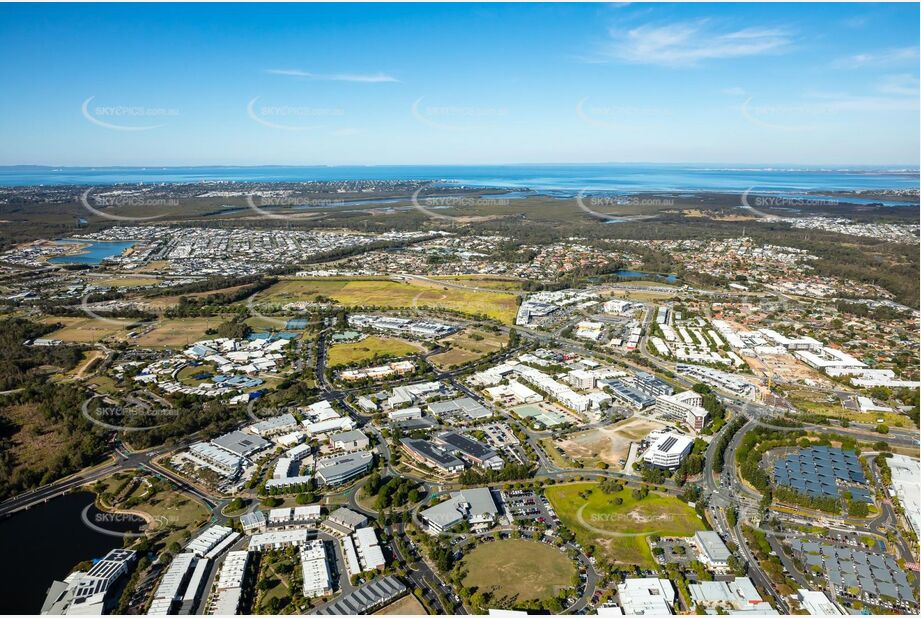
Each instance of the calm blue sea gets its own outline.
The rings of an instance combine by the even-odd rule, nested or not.
[[[62,168],[21,166],[0,167],[0,186],[138,183],[171,183],[213,181],[241,181],[429,180],[449,182],[469,186],[535,190],[572,195],[580,191],[630,193],[650,191],[687,191],[740,192],[751,189],[757,192],[846,191],[885,189],[919,189],[919,173],[917,169],[849,168],[827,169],[798,167],[756,167],[704,165],[623,164],[600,165],[412,166],[291,167],[287,166],[229,167],[225,166],[141,168],[132,167]]]

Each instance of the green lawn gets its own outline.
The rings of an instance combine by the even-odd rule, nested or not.
[[[645,567],[655,566],[647,540],[648,535],[671,536],[692,536],[695,531],[703,530],[704,526],[694,510],[679,499],[662,494],[652,493],[639,501],[634,498],[630,488],[616,494],[605,494],[598,487],[598,483],[574,483],[549,487],[545,491],[562,523],[572,531],[582,546],[595,545],[600,555],[615,563],[639,565]],[[615,498],[621,498],[622,504],[615,504]]]
[[[496,598],[509,597],[521,602],[532,600],[541,600],[554,596],[561,590],[572,586],[576,569],[573,563],[563,552],[552,546],[534,541],[509,539],[481,544],[465,555],[462,561],[462,567],[466,572],[463,581],[464,586],[492,592]]]
[[[405,356],[422,351],[422,347],[396,338],[369,336],[362,340],[354,343],[336,344],[328,349],[328,366],[334,367],[347,365],[373,358],[377,356]]]

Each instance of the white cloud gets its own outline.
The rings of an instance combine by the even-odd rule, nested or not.
[[[876,52],[856,54],[847,57],[841,58],[834,62],[834,66],[841,68],[855,68],[888,66],[903,63],[910,61],[917,65],[920,53],[918,47],[905,47],[901,48],[893,48]]]
[[[896,74],[884,76],[880,81],[878,85],[878,89],[881,93],[898,96],[917,97],[919,92],[919,78],[910,74]]]
[[[270,74],[316,80],[331,81],[339,81],[363,83],[395,83],[400,81],[392,76],[381,72],[370,74],[318,74],[296,69],[268,69],[266,72]]]
[[[707,20],[691,21],[658,26],[646,25],[624,31],[616,29],[609,30],[610,40],[600,49],[600,59],[620,61],[637,64],[650,64],[674,67],[695,66],[703,61],[751,56],[780,52],[792,45],[792,34],[783,28],[763,28],[753,27],[729,31],[719,31],[711,26]]]
[[[744,88],[740,87],[730,87],[722,90],[722,94],[729,96],[741,97],[742,96],[748,96],[748,92]]]

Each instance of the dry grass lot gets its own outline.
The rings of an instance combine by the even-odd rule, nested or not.
[[[411,594],[409,594],[375,612],[374,615],[427,615],[425,609],[417,598]]]
[[[477,360],[501,349],[507,342],[507,336],[501,333],[493,333],[483,330],[469,328],[441,340],[440,343],[450,346],[451,350],[431,356],[430,360],[443,369]]]
[[[464,586],[491,591],[499,598],[507,597],[520,602],[545,599],[572,585],[572,578],[576,571],[574,564],[564,553],[550,545],[534,541],[509,539],[481,544],[468,553],[462,560],[462,567],[466,572],[463,582]]]
[[[423,348],[417,344],[408,342],[401,339],[387,337],[369,336],[360,341],[352,343],[344,343],[331,346],[328,351],[328,366],[333,367],[348,365],[381,356],[407,356],[421,351]]]
[[[196,341],[206,338],[205,332],[211,328],[215,328],[226,320],[218,317],[165,319],[157,323],[154,328],[133,340],[138,347],[163,348],[181,348],[187,346]]]
[[[485,292],[435,284],[416,280],[398,281],[379,279],[292,279],[279,282],[257,296],[256,301],[263,303],[283,304],[298,301],[313,301],[318,296],[328,297],[346,306],[371,306],[395,308],[427,307],[448,309],[469,314],[484,314],[505,323],[511,323],[517,313],[516,295],[499,292]]]
[[[42,319],[43,323],[61,323],[63,327],[46,335],[45,338],[56,339],[72,343],[95,343],[116,335],[127,335],[127,328],[136,321],[130,319],[116,320],[106,319],[105,321],[89,317],[64,317],[50,316]]]

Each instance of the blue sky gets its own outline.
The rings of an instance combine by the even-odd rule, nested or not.
[[[31,164],[63,165],[460,164],[567,162],[682,162],[918,165],[919,8],[917,4],[785,4],[293,5],[289,4],[167,5],[20,5],[0,4],[0,81],[0,165]]]

